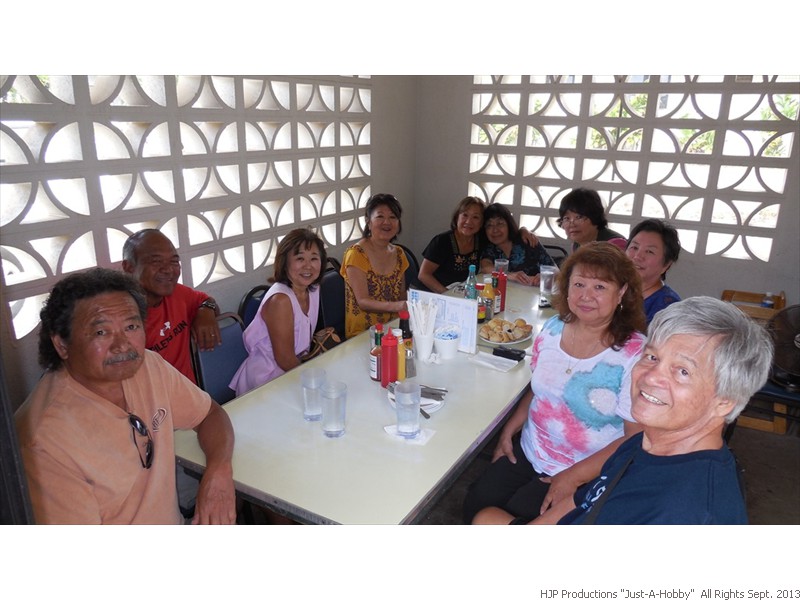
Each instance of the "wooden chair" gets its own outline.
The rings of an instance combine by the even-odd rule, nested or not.
[[[774,305],[773,309],[761,306],[766,294],[759,292],[754,292],[735,290],[723,290],[721,297],[722,300],[733,304],[743,312],[762,325],[766,325],[771,318],[786,306],[786,299],[785,292],[782,291],[778,294],[773,294]]]
[[[776,387],[769,382],[763,389],[754,395],[748,407],[750,412],[759,412],[768,416],[765,418],[759,418],[747,415],[740,415],[735,423],[748,428],[782,434],[786,433],[786,403],[775,391]],[[758,292],[752,292],[736,290],[724,290],[721,296],[722,300],[733,304],[751,318],[766,328],[771,319],[786,306],[785,291],[772,295],[774,302],[774,308],[760,306],[766,294]],[[733,431],[733,426],[730,433],[726,434],[729,438]]]

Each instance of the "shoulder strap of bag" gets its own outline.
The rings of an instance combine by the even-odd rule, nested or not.
[[[610,483],[606,486],[605,490],[597,501],[592,505],[591,509],[583,523],[585,525],[594,525],[601,509],[631,463],[635,454],[634,451]]]

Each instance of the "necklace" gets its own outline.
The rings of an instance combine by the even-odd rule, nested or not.
[[[571,360],[572,355],[568,354],[568,366],[566,370],[565,369],[565,374],[570,375],[573,371],[583,359],[577,359],[573,365]],[[595,355],[595,351],[597,347],[601,340],[599,338],[593,345],[587,358],[591,357]],[[576,326],[572,331],[572,337],[571,335],[572,344],[571,344],[573,352],[575,351],[575,336]]]

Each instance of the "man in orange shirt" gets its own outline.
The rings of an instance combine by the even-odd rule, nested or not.
[[[231,460],[235,435],[226,413],[206,394],[155,353],[145,349],[144,318],[147,303],[140,287],[133,278],[117,271],[98,268],[68,276],[55,285],[40,315],[39,362],[47,370],[15,416],[35,519],[39,523],[120,524],[173,524],[182,522],[175,486],[174,429],[195,429],[208,466],[200,483],[193,523],[232,524],[236,515]]]

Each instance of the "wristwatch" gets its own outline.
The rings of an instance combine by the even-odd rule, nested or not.
[[[209,298],[205,300],[199,305],[199,308],[208,308],[212,310],[216,313],[218,309],[218,306],[216,302],[215,302],[210,298]]]

